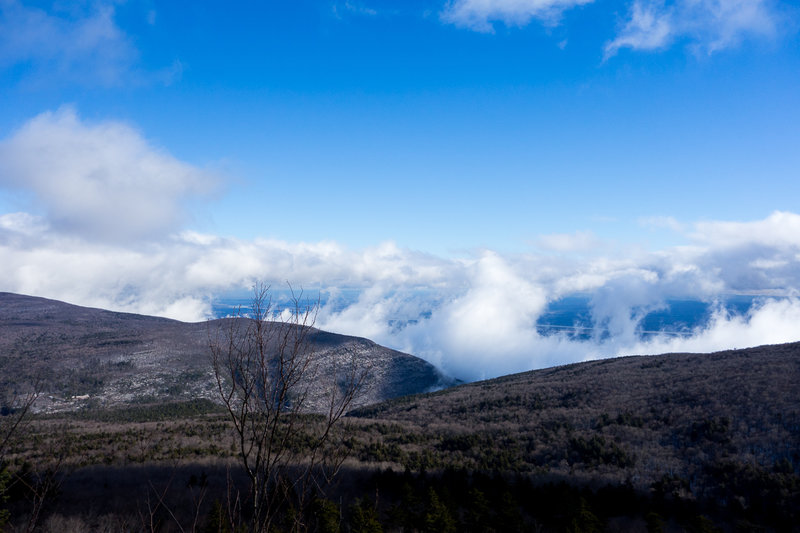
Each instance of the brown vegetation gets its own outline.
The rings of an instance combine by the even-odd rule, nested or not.
[[[517,530],[566,531],[715,531],[796,531],[800,515],[800,343],[700,355],[683,354],[603,360],[529,372],[367,406],[350,413],[345,444],[351,457],[329,500],[313,497],[307,527],[317,531],[435,531],[513,531]],[[70,494],[69,506],[62,497],[54,500],[44,520],[63,525],[74,519],[90,529],[115,519],[143,530],[149,502],[162,531],[177,530],[165,509],[175,513],[188,531],[193,521],[215,516],[215,501],[224,502],[229,482],[246,491],[247,478],[237,466],[236,436],[217,404],[205,401],[187,401],[36,417],[31,421],[31,436],[13,449],[9,465],[16,470],[46,464],[45,450],[56,441],[69,443],[67,484],[84,479]],[[74,504],[77,493],[102,479],[130,478],[128,508],[93,510]],[[204,473],[207,491],[201,506],[191,505]],[[290,527],[292,516],[284,514],[275,527]]]

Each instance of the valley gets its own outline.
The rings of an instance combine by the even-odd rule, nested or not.
[[[531,371],[490,380],[441,388],[444,380],[418,359],[359,340],[317,331],[312,345],[324,356],[331,347],[358,346],[372,361],[371,385],[337,427],[334,442],[347,456],[335,481],[313,500],[338,516],[334,530],[325,525],[319,508],[308,508],[307,530],[321,531],[796,531],[800,512],[800,342],[705,354],[672,354],[615,358]],[[209,334],[197,325],[68,307],[35,299],[5,314],[3,330],[3,387],[12,387],[16,377],[8,369],[51,369],[44,383],[50,397],[38,403],[22,434],[5,453],[11,472],[57,471],[58,491],[49,497],[39,524],[49,532],[72,524],[77,529],[120,530],[106,524],[128,524],[132,530],[147,529],[141,518],[157,518],[159,531],[202,530],[233,488],[243,488],[236,442],[229,418],[204,382],[211,376],[198,363]],[[23,522],[29,505],[23,493],[13,493],[7,506]],[[104,493],[114,503],[99,509],[83,503],[92,501]],[[95,383],[78,378],[63,384],[57,380],[62,376],[95,376]],[[146,383],[139,393],[133,385],[122,395],[119,383]],[[164,388],[168,376],[179,376],[177,389]],[[146,511],[158,495],[162,506],[150,516]]]

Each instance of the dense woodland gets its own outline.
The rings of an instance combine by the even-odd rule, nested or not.
[[[604,360],[535,371],[398,399],[351,411],[338,426],[337,441],[349,455],[333,484],[319,487],[302,510],[286,504],[272,530],[290,530],[300,512],[304,529],[316,531],[800,531],[800,343],[702,355],[677,354]],[[246,484],[237,460],[237,447],[228,417],[214,401],[200,400],[153,405],[146,403],[120,408],[32,416],[7,454],[8,471],[24,481],[6,491],[10,530],[24,528],[36,498],[37,480],[50,480],[37,522],[41,531],[78,531],[91,530],[226,531],[231,495]],[[300,449],[307,444],[301,434],[293,445]]]

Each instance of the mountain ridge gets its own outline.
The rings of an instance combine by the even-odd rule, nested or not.
[[[383,522],[405,528],[395,512],[399,507],[423,517],[419,498],[407,499],[404,483],[423,494],[432,490],[459,497],[448,500],[452,515],[468,526],[475,491],[480,491],[497,511],[487,515],[498,521],[504,508],[514,510],[520,523],[543,526],[545,531],[566,531],[574,517],[592,517],[608,531],[646,531],[656,517],[667,531],[712,531],[703,525],[717,524],[729,531],[796,531],[800,516],[800,342],[702,354],[680,353],[603,359],[529,371],[419,394],[401,395],[376,403],[364,402],[342,419],[353,479],[347,483],[361,499],[381,492]],[[155,465],[179,462],[184,473],[196,473],[210,464],[225,465],[235,460],[235,435],[230,432],[226,413],[208,408],[208,402],[180,402],[186,391],[147,400],[104,404],[101,392],[146,367],[147,357],[168,361],[176,374],[194,352],[184,352],[178,333],[208,338],[208,328],[173,329],[172,320],[100,313],[107,320],[98,328],[96,310],[76,309],[54,331],[44,332],[60,308],[58,303],[38,301],[25,312],[16,314],[0,295],[0,380],[7,378],[8,361],[19,363],[27,348],[51,366],[60,360],[83,361],[91,351],[97,361],[90,369],[106,369],[108,377],[100,383],[81,383],[81,368],[59,368],[73,378],[67,385],[95,388],[85,399],[66,400],[66,388],[51,415],[31,417],[30,433],[15,449],[16,459],[46,465],[50,458],[46,452],[65,440],[71,444],[68,463],[79,468],[74,481],[79,489],[100,486],[111,468],[130,476],[150,472]],[[427,364],[411,357],[396,359],[391,350],[385,349],[377,382],[411,391],[405,368],[392,368],[392,361],[425,369]],[[368,352],[380,349],[370,341],[321,331],[317,339],[320,350],[346,346]],[[15,301],[25,310],[25,297],[6,296],[6,301]],[[69,353],[55,356],[46,349],[59,346]],[[164,335],[173,343],[167,351],[158,335]],[[373,398],[389,397],[385,390],[373,391]],[[75,506],[64,505],[62,513],[76,513]],[[224,489],[224,476],[217,480],[216,490]],[[144,335],[131,324],[143,326],[151,335]],[[128,329],[112,330],[118,324],[128,324]],[[21,335],[16,341],[7,332]]]
[[[171,319],[74,305],[52,299],[2,292],[0,296],[0,384],[10,391],[23,382],[38,382],[43,390],[36,405],[37,411],[58,411],[94,407],[110,407],[126,404],[203,398],[216,399],[209,347],[210,338],[226,321],[247,319],[218,319],[205,322],[189,323]],[[451,383],[430,364],[414,356],[386,348],[364,338],[336,334],[314,328],[309,337],[310,348],[324,367],[335,354],[347,350],[370,368],[370,374],[354,406],[365,405],[402,395],[422,392]],[[312,402],[310,409],[315,410],[318,406]]]
[[[700,354],[680,353],[645,356],[640,355],[584,362],[508,375],[425,394],[403,397],[354,410],[351,414],[367,427],[390,420],[398,429],[387,428],[378,455],[384,460],[415,468],[432,469],[450,467],[483,470],[501,470],[578,477],[600,483],[627,483],[647,491],[678,480],[694,495],[713,499],[721,471],[734,470],[737,476],[765,474],[800,473],[800,342]],[[414,455],[408,435],[414,435],[413,444],[432,450],[428,455]]]

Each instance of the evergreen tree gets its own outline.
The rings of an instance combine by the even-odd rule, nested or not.
[[[5,466],[5,465],[0,464],[0,506],[4,505],[8,498],[7,489],[10,478],[10,474]],[[4,530],[5,526],[6,526],[10,516],[10,510],[0,507],[0,531]]]
[[[569,527],[567,531],[570,533],[601,533],[603,530],[603,525],[601,521],[591,510],[586,500],[581,496],[579,505],[572,519]]]
[[[312,505],[312,514],[316,527],[314,530],[320,533],[339,533],[341,530],[340,525],[341,517],[339,507],[333,502],[327,499],[321,498],[316,498]]]
[[[467,512],[467,526],[470,531],[482,532],[490,530],[490,504],[483,492],[476,488],[472,488],[469,493],[469,506]]]
[[[207,517],[203,533],[230,533],[230,525],[229,525],[225,510],[219,500],[215,500]]]
[[[506,489],[502,494],[498,511],[497,522],[497,530],[509,532],[518,531],[522,531],[522,516],[520,512],[518,503],[510,492]]]
[[[456,529],[455,521],[447,506],[443,504],[435,490],[431,487],[428,492],[428,500],[427,511],[425,515],[425,529],[426,533],[455,533]]]
[[[357,499],[351,508],[350,529],[351,533],[382,533],[383,529],[379,521],[378,513],[374,506],[365,500]]]

